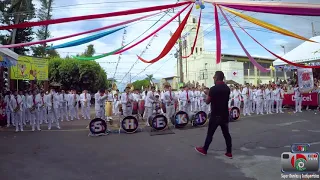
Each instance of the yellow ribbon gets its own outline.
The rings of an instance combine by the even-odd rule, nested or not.
[[[227,8],[221,7],[225,10],[237,16],[241,17],[241,18],[257,25],[263,27],[272,31],[277,32],[284,35],[292,37],[306,41],[308,41],[318,43],[318,42],[311,40],[308,39],[299,35],[282,28],[279,27],[268,23],[254,18],[238,12]]]

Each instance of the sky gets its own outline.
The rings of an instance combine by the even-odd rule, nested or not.
[[[136,55],[140,55],[143,50],[146,50],[142,57],[148,61],[158,56],[170,38],[170,31],[174,32],[178,26],[177,19],[156,34],[158,35],[147,49],[146,48],[151,38],[121,55],[116,55],[107,57],[97,60],[107,73],[109,78],[115,78],[119,84],[118,86],[125,86],[131,77],[133,81],[146,78],[146,74],[153,74],[155,78],[159,79],[175,75],[175,69],[176,59],[174,58],[175,48],[165,57],[161,60],[151,65],[138,61]],[[59,18],[103,13],[112,12],[158,5],[171,4],[177,2],[175,0],[91,0],[54,0],[53,9],[53,19]],[[250,12],[239,11],[253,17],[281,27],[296,33],[307,38],[312,38],[312,29],[311,23],[313,22],[316,31],[320,32],[320,17],[278,15]],[[287,52],[304,42],[299,40],[276,33],[255,25],[239,18],[234,19],[254,37],[273,52],[282,56],[285,51]],[[48,26],[52,37],[57,37],[81,32],[101,27],[120,22],[145,15],[150,13],[141,14],[74,22],[52,25]],[[69,55],[75,55],[83,52],[88,44],[93,44],[96,50],[96,55],[112,51],[121,47],[123,36],[123,29],[113,34],[87,44],[69,48],[57,49],[62,57]],[[215,51],[215,42],[214,10],[211,4],[205,3],[206,7],[203,12],[201,25],[205,35],[197,38],[204,38],[205,47],[205,51]],[[222,45],[222,53],[240,55],[245,55],[231,31],[225,22],[219,11],[219,20],[221,25]],[[127,33],[123,41],[127,43],[134,39],[153,24],[161,16],[157,16],[129,25],[126,29]],[[236,31],[244,45],[252,56],[275,58],[258,45],[239,28],[235,28]],[[181,7],[176,9],[163,18],[155,27],[150,29],[143,37],[151,32],[162,24],[181,9]],[[89,34],[73,38],[52,42],[53,45],[57,45],[91,35]],[[280,0],[284,2],[315,3],[320,3],[319,0]],[[199,17],[199,10],[192,9],[192,15]],[[181,20],[185,17],[186,12],[181,14]],[[135,64],[129,74],[128,72],[134,63]],[[230,17],[234,16],[226,12]],[[37,1],[35,6],[39,7]],[[231,21],[232,25],[237,25]],[[116,67],[119,61],[117,71]],[[228,0],[229,2],[236,0]],[[285,46],[284,50],[281,46]]]

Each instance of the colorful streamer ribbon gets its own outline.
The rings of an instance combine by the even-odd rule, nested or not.
[[[47,50],[51,50],[55,49],[71,47],[76,46],[78,46],[101,38],[114,33],[120,30],[125,28],[127,26],[123,27],[108,31],[101,33],[86,37],[76,40],[69,42],[64,43],[59,45],[48,47]]]
[[[251,62],[259,71],[264,72],[268,72],[271,71],[263,67],[251,56],[242,43],[232,26],[230,22],[226,16],[225,14],[220,7],[219,5],[219,7],[221,12],[223,16],[230,28],[240,45],[243,50]]]
[[[104,27],[91,30],[78,33],[65,36],[54,38],[43,40],[33,42],[29,42],[16,44],[4,45],[0,46],[0,48],[11,48],[20,47],[29,46],[37,44],[44,44],[48,42],[56,41],[69,38],[78,36],[91,33],[100,31],[108,29],[119,26],[125,25],[136,21],[150,17],[158,14],[163,12],[158,12],[156,13],[155,13],[137,18],[133,19],[110,25]]]
[[[5,26],[0,26],[0,30],[6,30],[11,29],[24,28],[38,26],[43,26],[52,24],[56,24],[70,22],[85,20],[102,18],[119,16],[135,14],[141,13],[145,13],[147,12],[161,10],[166,9],[179,7],[187,4],[191,4],[193,2],[181,2],[179,3],[164,5],[142,8],[128,10],[115,12],[100,14],[90,15],[80,16],[65,18],[56,19],[40,21],[36,22],[28,22],[17,24]]]
[[[271,51],[264,46],[259,42],[252,36],[241,26],[240,25],[240,24],[235,21],[234,21],[239,27],[240,28],[253,40],[263,48],[271,54],[276,57],[280,59],[288,64],[299,67],[304,68],[320,68],[320,66],[309,66],[305,65],[292,62],[281,57]]]
[[[296,38],[302,40],[306,41],[315,42],[299,35],[282,28],[279,27],[268,23],[257,19],[246,15],[230,9],[225,8],[221,7],[225,10],[239,17],[240,17],[245,20],[255,24],[259,26],[263,27],[272,31],[277,32],[284,35]]]
[[[182,56],[182,58],[188,58],[192,55],[193,55],[197,40],[200,27],[202,14],[202,10],[201,8],[200,13],[197,26],[196,34],[193,44],[191,51],[191,53],[187,56]]]
[[[192,10],[193,6],[192,6],[187,14],[180,25],[179,26],[175,32],[171,37],[162,51],[159,55],[159,56],[149,61],[146,60],[137,55],[138,59],[145,63],[154,63],[158,61],[162,58],[168,54],[175,44],[175,43],[179,38],[180,37],[183,30],[187,22],[188,18],[189,17]]]
[[[220,25],[219,21],[218,12],[217,6],[218,5],[214,4],[215,10],[215,18],[216,34],[216,64],[219,64],[221,61],[221,40]]]

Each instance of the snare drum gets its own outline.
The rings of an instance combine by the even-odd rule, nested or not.
[[[138,114],[138,102],[135,101],[131,104],[133,105],[132,110],[132,114]]]
[[[168,120],[167,120],[166,116],[165,116],[161,114],[155,114],[151,116],[150,116],[148,120],[150,125],[154,130],[161,131],[166,129],[168,124]]]

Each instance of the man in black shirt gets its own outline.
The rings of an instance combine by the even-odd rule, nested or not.
[[[218,126],[220,126],[226,143],[227,148],[227,152],[225,154],[227,157],[232,158],[232,153],[231,149],[232,147],[232,143],[231,136],[230,136],[228,124],[229,124],[229,114],[228,103],[229,99],[230,91],[229,87],[223,82],[224,78],[224,73],[221,71],[216,71],[215,75],[214,76],[215,86],[211,87],[209,93],[209,95],[206,100],[206,103],[209,104],[211,103],[211,115],[210,117],[207,135],[204,146],[202,147],[196,147],[195,150],[199,153],[203,155],[206,155],[209,147],[212,141],[213,136]]]

